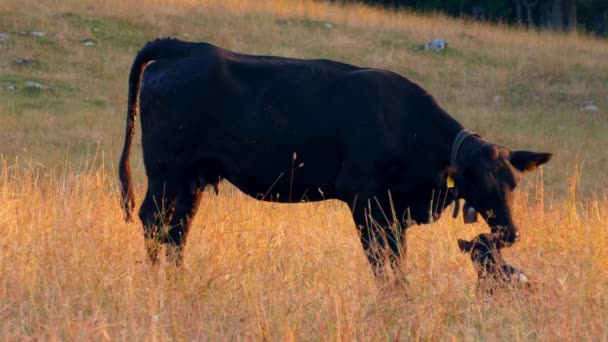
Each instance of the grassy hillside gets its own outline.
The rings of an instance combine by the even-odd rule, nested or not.
[[[446,110],[471,129],[494,141],[516,148],[531,148],[555,152],[555,159],[546,174],[549,187],[565,193],[566,178],[577,168],[582,169],[581,184],[586,193],[607,186],[605,171],[608,167],[608,150],[600,147],[608,145],[608,42],[587,37],[528,32],[459,21],[447,18],[378,11],[361,6],[339,7],[305,1],[146,1],[142,2],[109,0],[89,3],[70,0],[40,2],[7,0],[0,4],[0,31],[11,36],[0,44],[0,113],[3,123],[0,133],[0,153],[12,160],[17,156],[29,156],[50,168],[67,159],[77,166],[101,149],[110,162],[115,162],[121,143],[126,110],[127,74],[134,55],[148,40],[166,36],[205,41],[242,52],[313,58],[329,58],[359,65],[386,68],[400,73],[418,82],[433,94]],[[421,48],[424,42],[438,36],[448,39],[450,49],[443,53],[428,53]],[[27,89],[26,81],[38,82],[50,90]],[[600,111],[588,112],[579,109],[588,104],[595,104]],[[80,41],[89,38],[97,43],[92,47],[84,46]],[[29,56],[30,63],[18,64],[15,59]],[[31,31],[46,32],[44,37],[32,37]]]
[[[89,1],[65,0],[35,1],[0,1],[0,32],[8,35],[0,40],[0,313],[0,339],[118,340],[214,339],[292,340],[485,339],[600,340],[608,338],[608,220],[607,177],[608,155],[608,42],[584,36],[525,31],[402,12],[393,13],[356,5],[343,7],[308,1],[112,0]],[[185,270],[150,267],[145,261],[140,225],[122,223],[114,169],[123,142],[128,72],[134,55],[148,40],[167,36],[206,41],[241,52],[309,58],[325,58],[396,71],[421,84],[457,119],[486,138],[511,147],[551,151],[555,158],[540,172],[528,176],[516,198],[515,216],[523,236],[521,242],[505,251],[507,260],[520,267],[538,281],[535,291],[510,290],[489,298],[475,292],[475,275],[467,256],[457,251],[456,238],[469,238],[488,229],[482,224],[466,226],[448,217],[434,224],[410,229],[407,269],[411,286],[376,284],[361,249],[347,207],[335,202],[289,206],[255,202],[227,186],[219,196],[205,195],[186,250]],[[438,35],[448,40],[450,48],[442,53],[425,52],[422,44]],[[144,191],[140,146],[134,146],[138,202]],[[579,109],[593,103],[598,111]],[[85,38],[95,43],[85,47]]]

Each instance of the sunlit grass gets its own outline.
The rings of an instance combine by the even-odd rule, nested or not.
[[[606,171],[608,164],[607,139],[608,43],[586,36],[536,32],[405,12],[394,12],[357,5],[342,6],[310,1],[74,0],[28,1],[0,1],[0,31],[11,35],[0,51],[0,152],[3,156],[0,183],[0,339],[118,340],[217,339],[289,340],[488,339],[599,340],[608,338],[608,275]],[[280,206],[251,200],[226,184],[219,196],[206,193],[186,249],[184,270],[149,266],[145,261],[141,225],[122,222],[114,166],[123,140],[128,69],[137,51],[147,40],[166,36],[207,41],[242,52],[309,58],[326,58],[397,71],[425,86],[454,117],[489,139],[512,147],[552,151],[556,157],[541,172],[527,176],[521,186],[514,214],[521,229],[522,241],[504,252],[507,260],[538,281],[536,292],[508,291],[490,299],[475,292],[476,277],[468,257],[457,250],[456,238],[470,238],[488,229],[482,224],[467,226],[447,215],[435,224],[411,228],[406,266],[410,284],[402,288],[374,282],[347,207],[339,202]],[[426,53],[421,44],[437,36],[447,39],[450,47],[446,53]],[[137,203],[145,191],[138,145],[134,149]],[[22,86],[29,79],[51,86],[54,91],[29,91]],[[26,66],[15,66],[14,60],[25,55],[39,62]],[[579,108],[590,100],[601,109],[597,112],[583,112]],[[80,45],[82,38],[93,38],[99,44],[93,48]],[[34,30],[47,32],[41,39],[26,34]]]
[[[599,339],[608,332],[607,309],[608,266],[607,233],[608,201],[604,198],[582,203],[572,198],[545,198],[537,179],[517,196],[515,215],[522,231],[522,242],[504,251],[509,262],[523,269],[537,283],[534,291],[508,290],[491,298],[476,292],[476,277],[468,256],[459,252],[455,239],[470,238],[488,229],[482,224],[466,226],[448,216],[432,225],[413,227],[408,235],[409,247],[406,265],[410,286],[397,286],[375,282],[361,248],[347,207],[339,202],[287,205],[256,202],[226,185],[218,196],[206,193],[187,246],[184,269],[177,270],[163,263],[157,268],[146,263],[140,224],[123,223],[114,176],[97,167],[53,171],[34,163],[4,163],[0,170],[0,272],[3,276],[0,303],[1,330],[5,340],[32,337],[44,339],[232,339],[236,338],[269,339],[426,339]]]

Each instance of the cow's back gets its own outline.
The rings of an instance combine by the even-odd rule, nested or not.
[[[176,167],[187,167],[199,160],[213,160],[219,162],[227,178],[248,193],[256,194],[267,190],[281,174],[290,171],[294,151],[306,165],[298,173],[302,188],[323,186],[330,193],[343,157],[343,140],[338,131],[342,119],[331,104],[337,91],[334,87],[344,75],[358,68],[349,65],[325,60],[303,60],[275,57],[242,55],[211,47],[199,50],[196,55],[178,59],[156,61],[148,66],[143,77],[140,98],[144,158],[147,168],[159,162]],[[282,180],[274,186],[280,188]]]

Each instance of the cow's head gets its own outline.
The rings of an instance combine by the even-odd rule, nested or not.
[[[526,151],[511,151],[507,148],[476,139],[460,152],[449,172],[453,179],[458,190],[459,196],[463,198],[480,213],[490,227],[492,232],[498,235],[505,245],[509,245],[518,240],[519,234],[511,213],[512,193],[517,185],[520,172],[533,171],[537,167],[549,161],[551,154],[547,153],[538,153]]]

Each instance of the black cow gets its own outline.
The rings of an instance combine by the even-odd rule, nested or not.
[[[484,140],[468,131],[440,107],[424,89],[400,75],[386,70],[358,67],[328,60],[311,60],[239,54],[205,43],[184,42],[174,39],[162,39],[148,43],[136,56],[130,73],[126,137],[119,168],[122,190],[122,206],[129,221],[134,204],[128,159],[138,107],[141,115],[143,156],[148,182],[147,193],[139,211],[150,259],[156,261],[160,242],[168,245],[169,256],[179,263],[190,225],[199,205],[202,191],[208,184],[216,187],[225,178],[246,194],[261,200],[293,203],[337,199],[349,204],[362,244],[376,273],[383,267],[386,250],[393,266],[398,260],[405,241],[405,228],[437,219],[446,205],[463,198],[475,208],[507,246],[518,239],[518,231],[510,212],[511,193],[516,186],[519,172],[533,169],[549,160],[550,154],[511,150]]]

